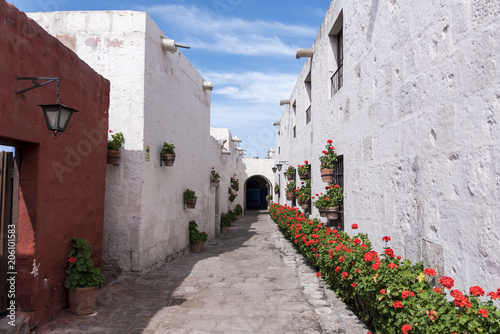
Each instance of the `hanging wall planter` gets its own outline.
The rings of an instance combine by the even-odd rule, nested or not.
[[[326,208],[326,213],[327,219],[334,220],[338,219],[340,215],[339,214],[339,207],[328,207],[330,208]]]
[[[309,202],[307,201],[305,202],[299,202],[299,206],[300,205],[302,209],[307,210],[309,209]]]
[[[111,134],[114,132],[112,130],[108,130],[111,135],[111,139],[108,139],[107,152],[107,163],[109,164],[118,165],[120,157],[121,151],[119,151],[119,149],[123,144],[125,140],[123,134],[119,132],[115,134]]]
[[[190,209],[194,209],[196,205],[197,198],[196,193],[194,190],[190,190],[189,188],[185,190],[183,195],[184,197],[185,208]]]
[[[308,161],[306,160],[303,165],[298,165],[297,172],[298,173],[301,180],[305,180],[309,179],[309,174],[310,166]]]
[[[327,217],[327,212],[325,208],[318,208],[320,216],[321,217]]]
[[[162,162],[167,166],[173,166],[176,156],[175,151],[175,147],[173,144],[164,142],[160,153],[160,166],[162,166]]]
[[[333,182],[334,170],[335,169],[320,169],[321,174],[322,182],[329,182],[327,183]]]
[[[214,187],[218,187],[220,183],[220,175],[216,172],[214,167],[212,167],[210,178],[211,186]]]
[[[121,151],[117,150],[107,150],[107,164],[119,165],[119,162]]]

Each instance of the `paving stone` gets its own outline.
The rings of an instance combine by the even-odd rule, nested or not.
[[[96,333],[187,334],[264,333],[294,334],[298,333],[313,334],[335,333],[366,334],[368,330],[328,287],[321,278],[316,277],[316,272],[295,249],[292,243],[285,239],[266,213],[245,215],[228,234],[208,243],[200,254],[186,254],[149,273],[125,273],[100,290],[96,312],[90,316],[80,317],[66,314],[34,332],[37,333],[62,333],[81,334]]]

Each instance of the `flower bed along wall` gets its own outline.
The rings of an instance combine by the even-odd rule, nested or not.
[[[480,286],[470,287],[468,294],[453,288],[454,282],[452,278],[445,276],[439,279],[443,288],[430,286],[428,280],[437,273],[431,268],[424,268],[423,263],[412,264],[409,260],[396,256],[390,247],[385,247],[381,255],[372,249],[367,234],[360,234],[351,237],[345,232],[332,229],[315,219],[309,220],[296,208],[274,204],[270,208],[270,215],[285,236],[289,238],[300,252],[319,270],[318,276],[322,275],[326,281],[342,300],[353,307],[362,319],[375,329],[375,334],[403,333],[408,334],[420,333],[439,334],[500,333],[500,310],[493,305],[492,299],[500,299],[500,289],[486,294]],[[446,289],[450,291],[451,301],[447,299]],[[387,236],[382,239],[389,244],[391,238]],[[355,223],[352,228],[358,228]]]

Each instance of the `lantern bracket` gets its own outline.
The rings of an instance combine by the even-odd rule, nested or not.
[[[55,81],[56,81],[57,93],[56,98],[57,96],[57,103],[59,103],[59,86],[60,78],[58,77],[19,77],[16,79],[21,80],[31,80],[33,84],[34,85],[30,87],[20,91],[16,92],[16,94],[21,96],[20,97],[21,99],[25,99],[26,97],[24,93],[30,90],[49,84]],[[41,81],[44,80],[44,82],[38,82]]]

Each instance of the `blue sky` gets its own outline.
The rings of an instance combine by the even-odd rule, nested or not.
[[[304,1],[300,0],[276,1],[252,0],[176,0],[170,1],[150,0],[146,1],[132,0],[86,0],[6,0],[25,12],[89,10],[138,10],[147,11],[165,34],[179,44],[189,45],[191,49],[179,49],[206,79],[213,82],[215,86],[212,95],[211,126],[229,128],[234,136],[239,136],[243,141],[240,145],[246,149],[245,157],[266,157],[268,149],[275,146],[275,129],[271,123],[279,121],[284,108],[278,104],[281,99],[288,99],[305,61],[304,59],[295,59],[296,49],[311,47],[331,1],[327,0]]]

